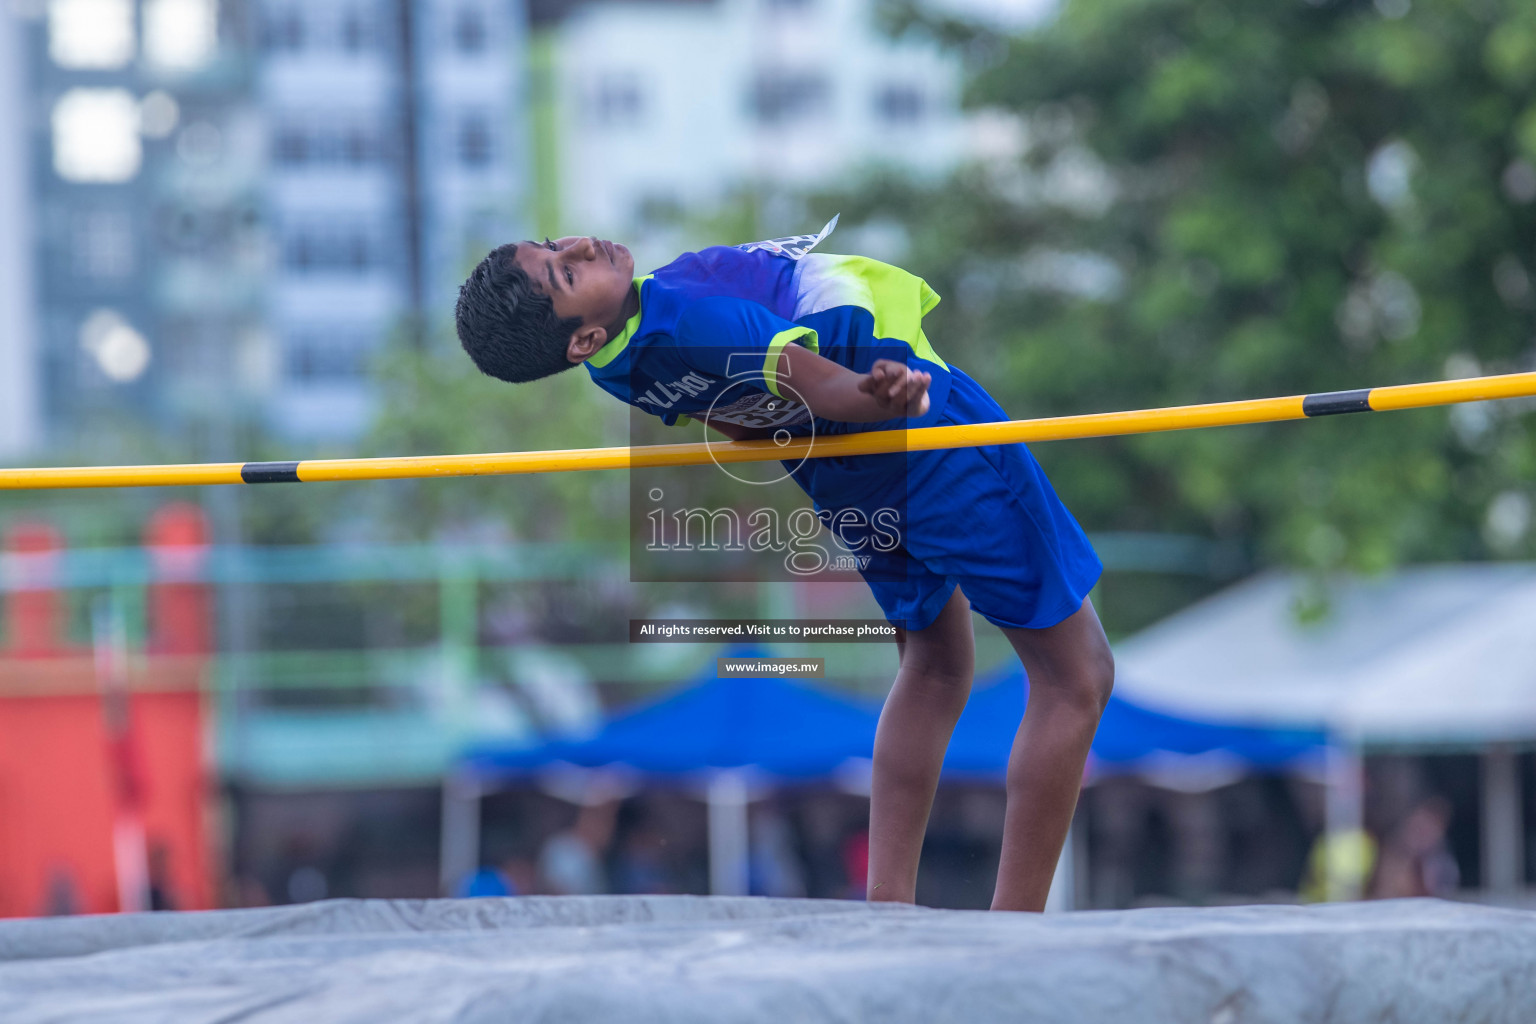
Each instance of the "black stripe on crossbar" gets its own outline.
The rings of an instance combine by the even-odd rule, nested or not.
[[[1372,411],[1369,402],[1370,389],[1356,389],[1352,390],[1317,394],[1305,396],[1303,403],[1303,413],[1309,417]]]
[[[301,482],[296,469],[300,463],[295,462],[257,462],[244,464],[241,469],[242,480],[247,484],[270,483]]]

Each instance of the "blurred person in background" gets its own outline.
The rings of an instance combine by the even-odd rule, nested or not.
[[[1363,827],[1335,832],[1324,831],[1318,837],[1309,853],[1306,872],[1298,892],[1302,902],[1316,902],[1359,899],[1364,894],[1376,868],[1378,849],[1377,839]]]
[[[238,875],[230,880],[225,897],[226,907],[241,908],[268,907],[272,905],[272,899],[269,891],[260,879],[249,875]]]
[[[600,803],[581,806],[571,827],[554,833],[544,843],[539,853],[538,870],[545,892],[556,895],[589,895],[609,892],[608,881],[604,863],[614,830],[618,801],[606,800]]]
[[[458,898],[503,897],[525,895],[536,891],[538,882],[538,869],[530,859],[509,853],[494,862],[483,865],[476,871],[461,880],[454,893]]]
[[[654,811],[648,811],[640,801],[626,801],[620,820],[619,837],[614,859],[614,891],[627,894],[661,894],[675,891],[666,860],[666,837],[654,818]]]
[[[330,894],[331,883],[327,873],[320,865],[322,860],[315,842],[308,836],[294,835],[285,842],[283,854],[272,873],[276,885],[267,886],[268,892],[278,894],[280,902],[301,903],[323,900]]]
[[[751,818],[749,864],[749,892],[754,895],[777,897],[803,897],[807,895],[807,888],[793,831],[784,815],[774,803],[757,805]]]
[[[495,867],[486,865],[464,878],[453,894],[458,898],[504,897],[518,894],[504,872]]]
[[[153,911],[167,911],[177,909],[178,903],[171,885],[170,852],[165,842],[157,840],[151,843],[148,859],[149,889],[149,909]]]
[[[870,845],[869,832],[867,828],[858,828],[845,836],[840,846],[840,851],[846,882],[844,898],[853,899],[864,898],[868,884]]]
[[[71,916],[81,912],[81,902],[78,884],[74,870],[65,864],[55,864],[50,870],[44,912],[45,916]]]
[[[1436,796],[1420,802],[1385,839],[1368,892],[1370,898],[1450,897],[1460,885],[1460,869],[1449,849],[1446,838],[1452,815],[1451,803],[1442,797]]]

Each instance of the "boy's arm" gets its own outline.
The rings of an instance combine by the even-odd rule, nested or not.
[[[931,374],[914,370],[895,360],[877,360],[868,374],[859,374],[800,345],[792,343],[785,345],[777,367],[777,375],[805,400],[814,416],[840,422],[878,422],[895,418],[921,416],[928,411]]]
[[[869,373],[859,374],[819,355],[815,330],[780,318],[755,302],[717,295],[693,303],[678,321],[676,336],[677,356],[683,364],[716,376],[748,380],[783,398],[795,397],[805,402],[814,416],[839,422],[868,423],[923,415],[929,408],[928,388],[932,377],[894,360],[876,360]],[[760,371],[743,375],[757,357]],[[782,382],[786,391],[781,395],[777,384]],[[745,357],[747,365],[735,362]]]

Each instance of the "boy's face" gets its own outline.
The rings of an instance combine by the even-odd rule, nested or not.
[[[545,243],[527,242],[518,245],[515,260],[537,289],[550,297],[556,314],[562,318],[579,317],[583,326],[576,334],[599,328],[606,337],[611,337],[623,328],[628,300],[633,287],[634,260],[629,250],[620,244],[584,236],[572,236]]]

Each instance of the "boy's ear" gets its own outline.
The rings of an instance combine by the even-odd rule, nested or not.
[[[566,354],[570,362],[575,363],[584,362],[603,347],[608,340],[605,329],[600,326],[590,325],[581,327],[572,333]]]

